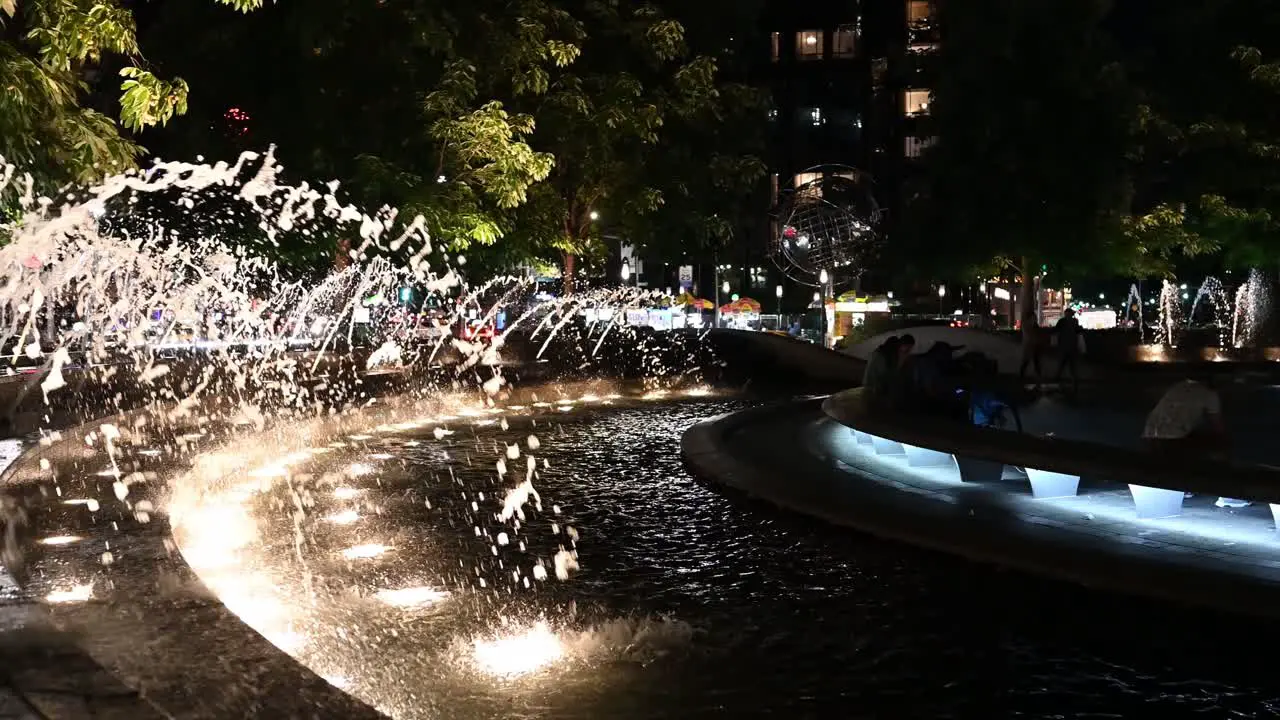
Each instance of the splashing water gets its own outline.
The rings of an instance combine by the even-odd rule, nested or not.
[[[1178,285],[1167,279],[1163,281],[1159,301],[1159,323],[1155,338],[1156,342],[1170,347],[1176,347],[1180,339],[1180,329],[1183,324],[1181,319],[1182,309]]]
[[[1124,321],[1127,325],[1131,319],[1131,313],[1136,307],[1136,324],[1139,334],[1139,344],[1145,343],[1145,335],[1146,329],[1143,314],[1143,307],[1142,298],[1137,284],[1132,284],[1130,288],[1128,296],[1125,302],[1125,310]]]
[[[1254,346],[1258,343],[1261,330],[1269,319],[1270,309],[1270,290],[1265,278],[1260,270],[1255,268],[1249,271],[1248,279],[1237,290],[1232,326],[1232,345],[1237,348]]]
[[[1227,347],[1229,340],[1228,335],[1231,325],[1232,307],[1228,300],[1226,291],[1223,285],[1217,278],[1210,276],[1203,281],[1194,298],[1187,320],[1188,327],[1196,321],[1198,309],[1202,300],[1206,299],[1212,304],[1213,324],[1218,330],[1218,347]]]

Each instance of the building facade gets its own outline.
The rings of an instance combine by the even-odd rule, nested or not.
[[[778,238],[778,215],[793,190],[819,178],[820,167],[851,167],[870,174],[874,181],[874,193],[882,213],[881,231],[890,239],[904,208],[904,192],[919,156],[931,141],[926,125],[930,96],[926,63],[938,44],[932,0],[809,0],[800,3],[774,0],[766,10],[762,53],[766,58],[774,105],[769,112],[771,144],[769,158],[773,222],[769,234]]]

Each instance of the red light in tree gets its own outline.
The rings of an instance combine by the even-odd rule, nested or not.
[[[244,136],[249,133],[249,129],[248,125],[251,118],[246,112],[239,108],[234,107],[227,110],[224,114],[223,118],[229,133],[234,136]]]

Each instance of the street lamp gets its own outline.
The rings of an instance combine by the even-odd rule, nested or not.
[[[730,284],[727,280],[722,283],[721,290],[724,294],[730,293]]]
[[[777,309],[779,330],[782,330],[783,321],[782,317],[781,306],[784,290],[783,285],[780,284],[775,287],[775,295],[777,299]]]
[[[599,214],[598,212],[593,210],[589,214],[589,218],[593,221],[595,221],[599,219]]]
[[[826,269],[822,269],[819,274],[819,283],[825,286],[829,280],[829,276]]]
[[[631,267],[629,261],[624,261],[621,267],[620,273],[621,279],[625,282],[629,281],[632,273]]]
[[[945,285],[939,285],[938,289],[939,305],[939,314],[941,317],[944,313],[943,306],[943,301],[946,295],[946,290]]]

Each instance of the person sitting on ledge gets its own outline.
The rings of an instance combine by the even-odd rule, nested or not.
[[[1179,382],[1168,389],[1148,416],[1143,433],[1144,442],[1149,449],[1175,457],[1199,457],[1225,459],[1229,445],[1229,439],[1222,413],[1220,394],[1212,387],[1213,376],[1205,373],[1200,380],[1187,379]],[[1249,501],[1220,497],[1216,504],[1220,507],[1242,507],[1248,505]]]
[[[944,341],[937,341],[923,354],[911,357],[903,370],[904,379],[908,384],[908,398],[913,409],[935,415],[967,419],[968,407],[958,393],[959,389],[955,381],[958,368],[954,356],[964,346],[954,346]]]
[[[909,334],[899,337],[890,337],[875,350],[868,362],[864,375],[863,384],[870,403],[879,407],[888,407],[896,404],[899,393],[901,369],[905,359],[912,352],[915,343],[913,337]]]

